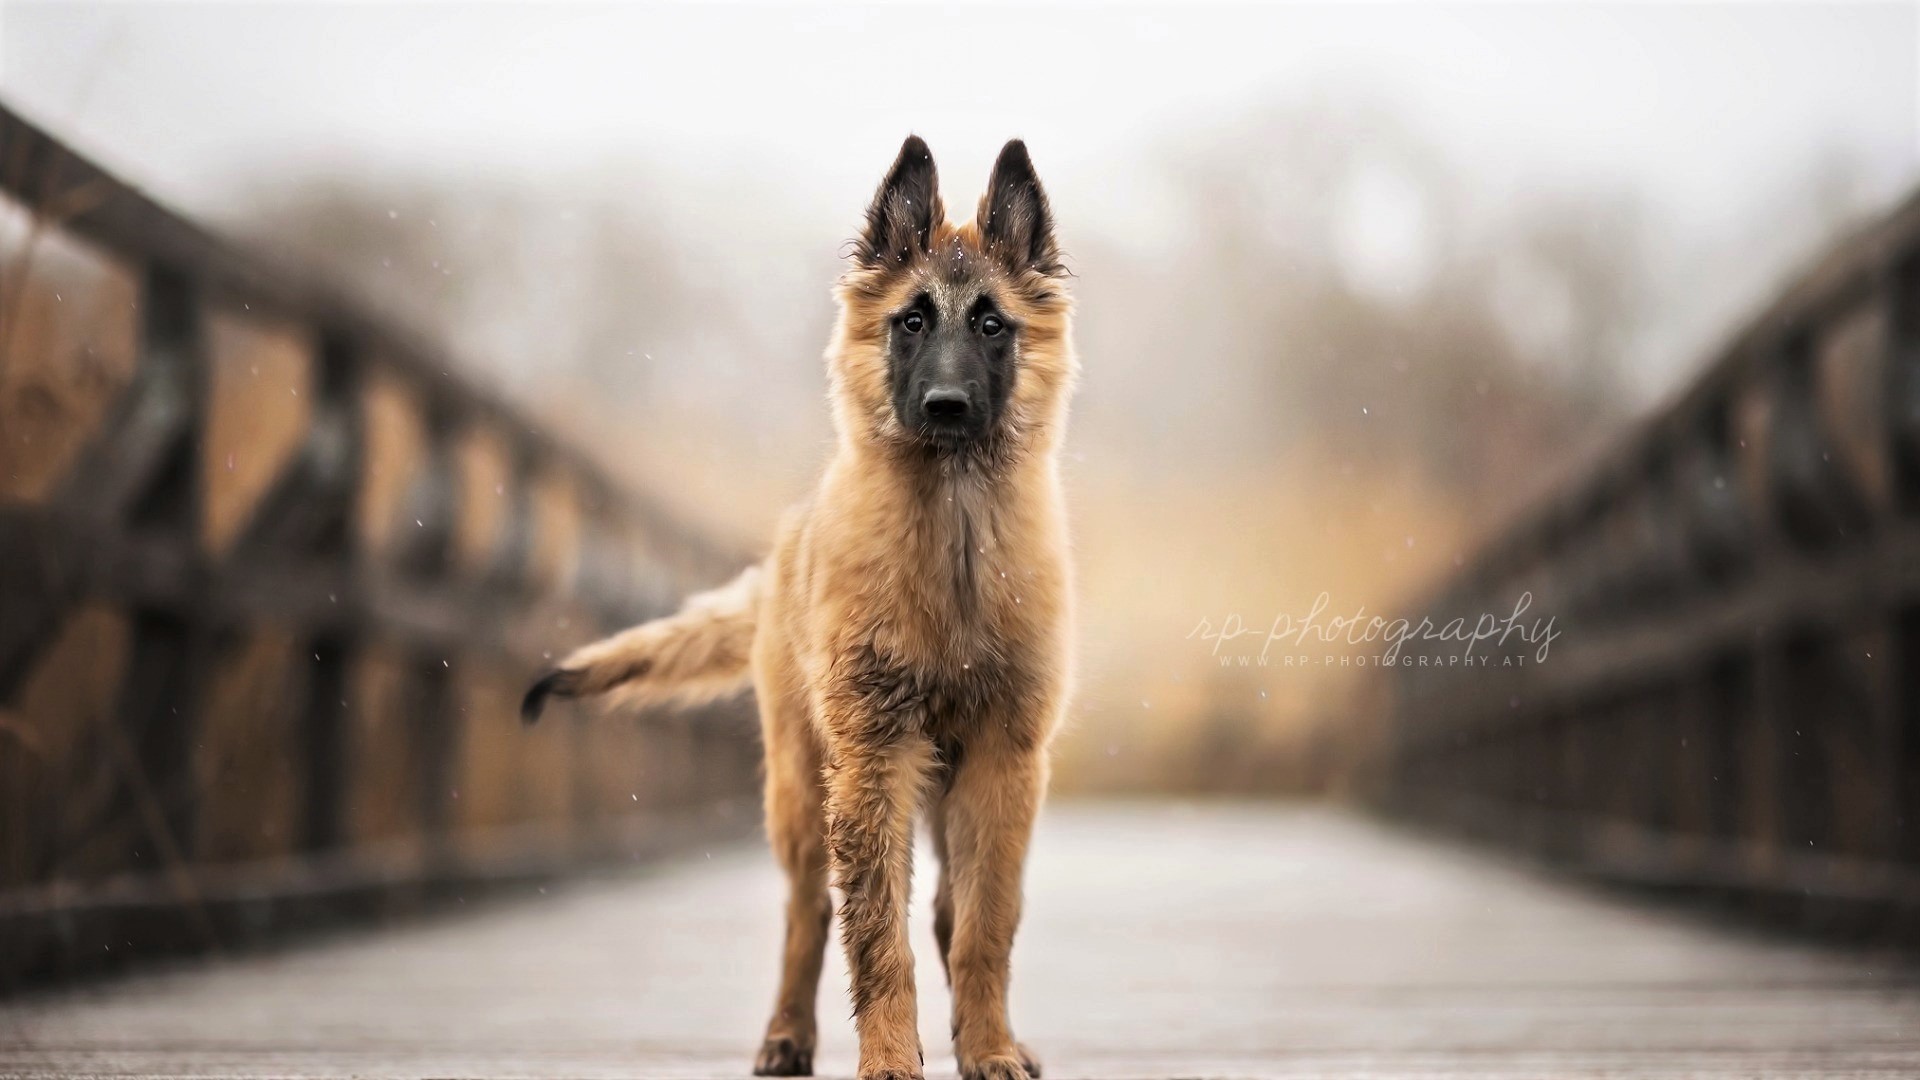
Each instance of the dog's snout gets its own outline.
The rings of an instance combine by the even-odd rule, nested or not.
[[[923,398],[922,406],[929,419],[938,422],[954,422],[966,420],[971,409],[971,399],[967,391],[958,387],[942,386],[929,389]]]

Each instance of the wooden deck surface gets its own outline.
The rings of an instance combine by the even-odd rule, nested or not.
[[[1883,962],[1719,931],[1698,917],[1628,903],[1332,810],[1251,804],[1142,803],[1053,806],[1034,852],[1013,994],[1016,1029],[1047,1061],[1047,1077],[1920,1077],[1920,980]],[[580,1077],[744,1077],[773,993],[781,885],[765,851],[751,847],[703,852],[634,876],[575,883],[529,901],[502,902],[397,930],[351,933],[282,952],[189,966],[0,1006],[0,1075]],[[929,1076],[953,1075],[944,994],[927,927],[924,871],[914,911]],[[837,945],[824,990],[821,1075],[850,1075],[855,1054]]]

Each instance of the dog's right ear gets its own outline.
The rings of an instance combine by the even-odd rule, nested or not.
[[[939,197],[935,165],[925,141],[915,135],[908,136],[867,211],[865,228],[856,243],[855,258],[867,267],[899,266],[909,262],[915,252],[930,252],[932,229],[945,216]]]

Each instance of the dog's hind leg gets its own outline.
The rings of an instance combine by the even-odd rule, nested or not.
[[[946,839],[944,791],[930,802],[927,813],[928,826],[939,868],[933,902],[933,930],[943,971],[951,987],[952,973],[948,962],[951,945],[954,915],[950,861]]]
[[[776,1006],[754,1066],[755,1076],[810,1076],[817,1035],[816,1008],[824,952],[833,912],[829,891],[820,754],[801,708],[763,689],[763,708],[771,710],[763,719],[767,753],[765,794],[768,837],[789,882],[781,981]]]
[[[1046,781],[1045,751],[993,740],[972,749],[958,769],[942,806],[951,880],[953,918],[948,963],[952,987],[955,1050],[963,1080],[1015,1080],[1040,1074],[1037,1059],[1013,1040],[1006,1009],[1011,949],[1021,912],[1023,867],[1030,836]]]

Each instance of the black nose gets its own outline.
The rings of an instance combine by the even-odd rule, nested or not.
[[[970,410],[970,398],[965,390],[954,387],[937,387],[927,391],[923,399],[923,409],[929,419],[938,422],[951,422],[965,420]]]

